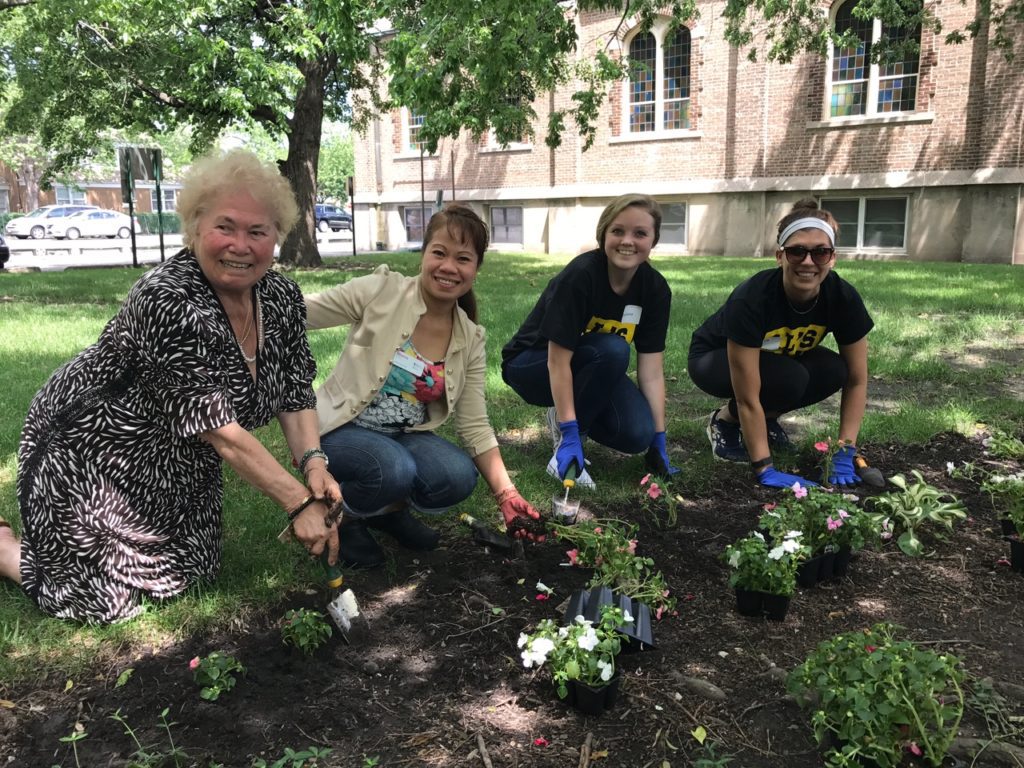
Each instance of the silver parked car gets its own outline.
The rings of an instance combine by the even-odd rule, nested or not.
[[[133,220],[127,214],[109,210],[98,209],[77,212],[70,216],[54,220],[48,227],[48,236],[58,238],[78,239],[80,237],[89,237],[126,238],[130,237],[133,226],[137,234],[139,231],[138,222]]]
[[[84,210],[99,210],[97,206],[85,205],[50,205],[41,207],[24,216],[11,219],[5,227],[5,232],[8,236],[23,239],[29,237],[40,239],[46,236],[48,227],[58,219],[63,218]]]

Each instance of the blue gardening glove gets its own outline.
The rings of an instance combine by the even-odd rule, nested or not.
[[[663,430],[655,433],[654,437],[645,457],[645,463],[648,470],[662,476],[668,477],[679,473],[680,469],[672,465],[667,454],[666,443],[666,434]]]
[[[788,474],[777,470],[770,466],[757,476],[758,482],[762,485],[767,487],[784,488],[791,488],[795,482],[804,487],[817,487],[818,484],[804,479],[796,475]]]
[[[574,420],[557,423],[562,436],[555,455],[559,480],[564,480],[570,466],[575,462],[577,477],[581,474],[585,466],[582,444],[579,432],[578,422]]]
[[[832,461],[831,472],[828,478],[829,484],[842,486],[853,485],[861,482],[861,477],[855,472],[854,461],[857,449],[855,445],[846,445],[834,454]]]

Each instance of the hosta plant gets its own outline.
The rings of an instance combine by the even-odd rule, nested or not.
[[[925,554],[924,546],[919,536],[919,529],[931,523],[951,532],[955,521],[966,519],[965,507],[952,494],[942,491],[927,483],[918,470],[911,470],[917,481],[911,485],[903,475],[895,475],[888,480],[900,490],[879,495],[869,500],[871,514],[880,530],[892,528],[898,545],[903,552],[912,556],[920,556]]]
[[[898,767],[909,753],[939,767],[957,733],[964,709],[963,672],[957,657],[920,648],[910,641],[897,639],[894,625],[878,624],[870,629],[846,633],[821,643],[788,677],[787,687],[810,712],[816,740],[826,748],[826,764],[831,768],[859,767],[870,760],[882,768]]]

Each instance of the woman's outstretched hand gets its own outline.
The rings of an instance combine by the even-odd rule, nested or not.
[[[536,542],[543,542],[545,538],[544,525],[538,511],[513,488],[499,494],[499,508],[510,536]]]

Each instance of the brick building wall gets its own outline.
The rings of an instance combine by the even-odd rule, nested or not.
[[[358,201],[374,212],[364,233],[356,226],[361,244],[404,245],[409,241],[402,210],[420,204],[421,177],[427,203],[432,209],[437,189],[475,205],[485,217],[494,206],[523,208],[522,248],[573,253],[591,244],[585,240],[608,198],[639,189],[686,208],[683,241],[658,246],[665,252],[759,254],[771,250],[774,221],[795,200],[808,194],[842,201],[851,211],[880,200],[898,208],[905,200],[904,235],[898,245],[873,246],[867,238],[842,250],[847,256],[1024,262],[1024,79],[1020,67],[989,48],[984,35],[956,47],[944,44],[943,33],[923,32],[914,110],[845,118],[829,117],[830,61],[806,53],[787,64],[752,62],[721,39],[721,2],[699,2],[701,17],[689,26],[689,128],[630,134],[627,84],[611,86],[591,148],[583,153],[581,138],[569,129],[557,150],[547,149],[544,133],[550,109],[568,106],[572,88],[541,96],[536,103],[536,135],[530,144],[502,150],[466,135],[443,141],[433,157],[403,152],[403,117],[399,111],[376,120],[356,144]],[[581,56],[592,56],[598,46],[623,56],[637,31],[628,21],[613,39],[619,15],[594,12],[578,21]],[[945,29],[962,26],[974,15],[974,2],[936,5]],[[834,14],[839,4],[823,5]]]

